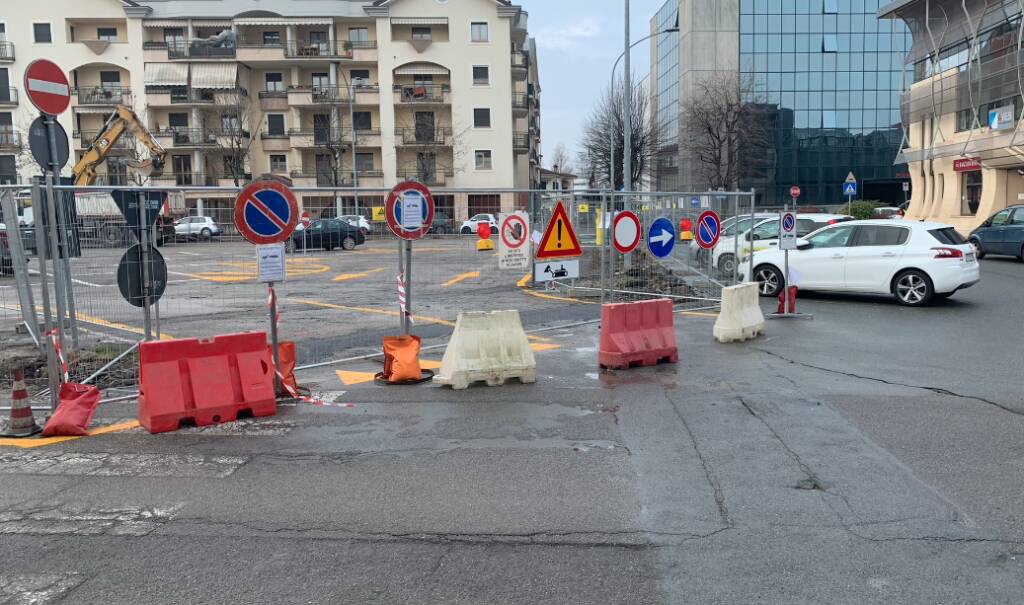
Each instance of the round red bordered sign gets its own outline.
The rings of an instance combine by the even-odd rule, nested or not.
[[[622,211],[617,214],[613,221],[613,245],[619,252],[625,254],[633,251],[638,245],[641,239],[642,232],[640,220],[635,213],[628,211]]]
[[[505,246],[511,249],[517,249],[521,247],[526,243],[528,230],[525,219],[521,216],[516,214],[511,214],[505,218],[500,227],[500,236]],[[516,232],[516,227],[518,227],[518,235]]]
[[[428,233],[434,218],[434,201],[428,188],[420,183],[410,181],[398,184],[390,193],[385,204],[385,217],[387,225],[395,235],[402,239],[409,240],[419,239]]]
[[[721,222],[719,216],[713,211],[708,210],[702,213],[697,222],[697,230],[696,237],[698,245],[702,248],[707,249],[711,249],[715,247],[719,241],[721,228]]]
[[[280,182],[269,180],[261,180],[248,185],[236,199],[234,210],[234,223],[240,234],[249,242],[259,245],[278,243],[287,240],[293,233],[299,220],[299,214],[297,200],[289,188]]]
[[[800,197],[802,192],[800,187],[795,185],[790,187],[790,196],[793,198],[798,198]]]
[[[308,228],[311,223],[311,216],[308,211],[304,211],[301,215],[301,222],[304,228]]]
[[[32,62],[26,69],[24,75],[24,90],[32,104],[43,113],[51,115],[58,115],[67,110],[70,102],[70,86],[66,74],[54,62],[44,59],[40,59]]]

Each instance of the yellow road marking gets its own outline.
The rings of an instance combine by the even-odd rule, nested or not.
[[[528,274],[519,280],[516,285],[520,288],[522,292],[528,295],[539,298],[564,302],[570,302],[582,304],[596,305],[601,303],[590,301],[567,297],[552,295],[534,291],[526,288],[526,285],[532,276]]]
[[[480,271],[473,271],[469,272],[463,273],[454,277],[441,285],[446,288],[458,283],[467,279],[476,278],[480,276]]]
[[[717,318],[719,314],[717,313],[706,312],[692,311],[678,311],[677,314],[686,316],[707,317],[713,318]]]
[[[110,321],[84,313],[78,312],[76,315],[79,321],[89,324],[101,326],[141,335],[145,334],[144,329],[135,327],[125,324]],[[20,305],[15,304],[9,305],[0,305],[0,307],[8,310],[20,312]],[[160,339],[163,340],[173,340],[175,337],[162,333]],[[37,315],[43,314],[43,307],[39,305],[36,306]]]
[[[360,372],[352,371],[336,370],[336,374],[343,385],[348,386],[370,382],[374,380],[375,373],[371,372]]]
[[[439,369],[441,365],[440,361],[421,359],[419,363],[422,369],[429,369],[433,370],[435,369]]]
[[[383,268],[379,268],[360,273],[349,273],[341,274],[331,280],[335,282],[340,282],[367,277],[373,274],[380,272],[384,270]]]
[[[556,344],[544,343],[537,342],[530,345],[532,350],[536,352],[551,350],[559,349],[562,347]]]
[[[219,265],[234,268],[226,271],[212,271],[197,273],[175,272],[178,274],[216,283],[242,283],[255,280],[257,276],[257,266],[255,262],[245,261],[233,261],[229,262],[220,262]],[[330,266],[318,263],[321,259],[315,258],[286,258],[286,265],[289,276],[294,277],[318,274],[330,271]]]
[[[305,299],[289,298],[288,301],[317,307],[340,310],[352,311],[398,317],[400,312],[380,309],[361,307],[338,305]],[[450,321],[438,318],[416,315],[412,315],[413,319],[419,322],[436,324],[454,327],[455,323]]]
[[[530,282],[532,275],[528,274],[522,277],[516,284],[518,288],[523,288]]]
[[[59,436],[57,437],[47,437],[35,439],[29,438],[23,438],[19,439],[11,438],[0,438],[0,446],[12,446],[25,449],[41,447],[83,438],[79,436]],[[109,425],[90,430],[88,436],[94,436],[127,430],[140,426],[137,420],[123,422]]]

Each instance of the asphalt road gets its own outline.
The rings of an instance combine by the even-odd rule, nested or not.
[[[800,310],[815,313],[814,321],[772,322],[767,335],[751,343],[720,345],[711,340],[712,317],[678,315],[679,364],[599,374],[596,365],[597,332],[595,325],[543,332],[544,342],[559,347],[538,351],[538,383],[454,392],[438,387],[342,386],[332,368],[299,375],[324,398],[352,406],[283,405],[275,418],[153,436],[136,429],[34,449],[0,448],[0,603],[540,603],[1019,604],[1024,594],[1024,462],[1020,319],[1024,264],[986,258],[980,284],[930,308],[908,310],[886,300],[819,295],[799,302]],[[131,404],[111,404],[99,410],[103,424],[133,415]],[[589,306],[539,299],[564,313],[591,313]],[[368,362],[345,369],[370,372],[380,367]]]

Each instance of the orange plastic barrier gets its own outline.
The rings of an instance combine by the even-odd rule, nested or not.
[[[139,381],[138,416],[140,424],[151,433],[172,431],[178,428],[182,420],[192,420],[197,427],[235,420],[240,412],[249,411],[254,416],[267,416],[276,414],[273,369],[264,332],[217,336],[211,340],[188,339],[142,343],[139,349],[140,376]]]
[[[673,306],[669,298],[644,301],[603,305],[601,312],[601,334],[599,352],[600,367],[623,369],[638,365],[648,366],[663,362],[676,363],[678,356],[673,319]]]
[[[282,386],[278,393],[279,396],[287,396],[292,392],[296,392],[298,388],[297,382],[294,372],[296,364],[296,356],[295,343],[291,341],[279,341],[278,346],[279,362]],[[269,359],[272,363],[273,357],[272,347],[267,347]]]

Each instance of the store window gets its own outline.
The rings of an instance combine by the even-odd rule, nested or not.
[[[961,215],[966,216],[972,216],[976,215],[980,203],[982,191],[982,171],[963,172],[961,177],[962,187],[962,202]]]

